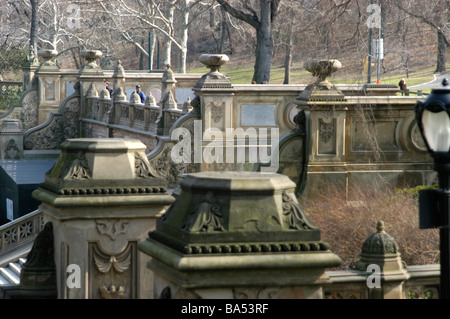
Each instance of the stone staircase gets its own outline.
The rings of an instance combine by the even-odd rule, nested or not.
[[[18,285],[20,282],[20,274],[22,269],[22,265],[26,262],[26,258],[19,258],[17,261],[8,263],[6,266],[0,268],[0,286],[11,285]]]

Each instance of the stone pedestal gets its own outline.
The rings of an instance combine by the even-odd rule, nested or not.
[[[201,105],[199,110],[202,120],[202,153],[205,158],[204,152],[205,147],[212,146],[221,148],[225,146],[226,130],[233,128],[233,106],[234,90],[228,77],[224,74],[220,72],[220,67],[228,62],[229,58],[225,55],[221,54],[204,54],[199,57],[199,61],[211,70],[201,78],[193,89],[196,97],[194,103]],[[232,160],[226,161],[224,152],[222,158],[212,158],[209,160],[204,158],[201,162],[201,171],[235,170],[236,161]]]
[[[47,173],[45,182],[33,193],[34,197],[42,202],[39,209],[44,212],[45,221],[53,223],[56,271],[58,298],[78,299],[90,298],[150,298],[152,294],[152,274],[144,269],[149,258],[137,252],[137,243],[145,239],[148,231],[155,228],[155,220],[175,199],[168,194],[165,183],[156,173],[150,165],[145,154],[145,145],[137,140],[109,139],[69,139],[61,145],[61,156],[53,168]]]
[[[330,281],[324,270],[328,267],[338,266],[341,260],[328,249],[328,245],[320,240],[320,231],[302,210],[294,194],[295,185],[286,175],[248,172],[204,172],[184,175],[180,183],[181,188],[177,199],[167,212],[158,219],[156,230],[149,233],[149,238],[139,244],[139,249],[153,258],[147,265],[155,274],[155,297],[192,298],[322,298],[322,289],[320,285]]]
[[[20,130],[19,120],[15,119],[4,119],[2,122],[2,126],[0,132],[1,160],[14,160],[23,159],[24,155],[23,137],[23,133],[21,129]]]
[[[38,124],[44,123],[47,119],[50,112],[57,111],[61,100],[60,84],[61,76],[59,68],[53,60],[57,53],[55,50],[41,50],[37,52],[39,56],[45,59],[45,60],[39,67],[36,73],[39,79],[39,105]]]

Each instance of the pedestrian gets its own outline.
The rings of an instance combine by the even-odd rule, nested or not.
[[[400,89],[402,92],[402,94],[403,96],[405,92],[402,91],[406,91],[407,90],[407,86],[406,82],[404,78],[403,78],[399,81],[398,85]]]
[[[136,90],[131,94],[136,93],[140,96],[141,102],[142,103],[144,103],[146,99],[146,98],[145,94],[141,91],[141,87],[138,83],[138,85],[136,85]]]
[[[111,98],[113,94],[113,91],[111,87],[110,87],[108,82],[105,82],[105,87],[108,91],[110,95]]]

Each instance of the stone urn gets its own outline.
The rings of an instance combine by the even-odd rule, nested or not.
[[[314,103],[318,102],[320,103],[326,101],[341,102],[345,102],[345,97],[341,90],[327,80],[327,77],[339,70],[342,66],[341,62],[334,59],[328,60],[312,60],[304,62],[304,68],[317,78],[315,82],[308,85],[303,92],[301,92],[296,100],[299,105],[303,105],[305,101]]]
[[[210,69],[210,72],[204,75],[199,81],[195,87],[212,88],[227,88],[232,87],[228,77],[224,74],[219,71],[222,65],[226,64],[229,60],[228,56],[224,54],[202,54],[199,58],[200,62]]]
[[[81,56],[85,59],[86,59],[88,63],[85,65],[84,69],[97,69],[100,67],[96,64],[96,60],[101,57],[102,57],[102,52],[99,50],[85,50],[81,51]]]
[[[203,54],[199,57],[199,61],[206,66],[211,69],[212,73],[213,72],[219,71],[221,66],[227,63],[229,60],[228,56],[224,54]]]
[[[58,53],[56,50],[50,49],[42,49],[38,51],[38,56],[43,58],[45,60],[42,65],[48,67],[56,67],[56,63],[53,61],[54,57],[56,57]]]
[[[324,84],[329,83],[326,78],[333,73],[339,70],[342,66],[341,62],[332,58],[331,60],[316,60],[306,61],[304,64],[304,68],[313,74],[313,76],[317,77],[317,83],[321,83]]]

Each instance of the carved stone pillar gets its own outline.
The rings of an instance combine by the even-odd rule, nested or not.
[[[183,175],[180,185],[181,190],[172,206],[157,221],[156,230],[150,232],[148,239],[138,244],[139,249],[152,258],[148,265],[155,275],[155,298],[239,298],[280,298],[285,299],[296,298],[323,298],[322,285],[331,281],[325,272],[325,268],[339,266],[341,259],[330,251],[327,244],[320,240],[320,231],[309,219],[300,206],[294,193],[295,185],[287,176],[279,174],[264,174],[252,172],[202,172]]]
[[[0,132],[1,160],[12,160],[23,159],[24,155],[23,134],[22,130],[20,129],[19,120],[15,119],[4,119],[2,122],[2,126]]]
[[[152,274],[145,270],[149,257],[138,253],[137,242],[144,240],[149,230],[154,229],[155,221],[175,199],[167,193],[166,183],[159,177],[146,158],[144,144],[137,140],[109,139],[69,139],[61,145],[62,154],[53,168],[47,173],[45,182],[33,193],[34,198],[42,202],[39,208],[44,214],[45,221],[52,221],[54,232],[54,241],[58,298],[76,299],[115,298],[152,298]]]
[[[40,50],[37,54],[46,60],[40,65],[36,73],[39,80],[39,107],[38,124],[44,123],[47,119],[50,112],[57,111],[61,101],[60,72],[59,68],[53,59],[57,55],[57,51],[53,50]]]
[[[81,56],[87,61],[80,70],[78,76],[78,80],[80,84],[80,101],[81,115],[82,117],[86,116],[92,111],[88,109],[93,106],[88,104],[87,97],[92,96],[91,92],[97,91],[97,97],[99,92],[104,88],[104,74],[101,68],[97,65],[96,60],[102,56],[102,52],[98,50],[85,50],[81,52]]]
[[[226,131],[227,128],[233,128],[232,125],[234,89],[228,77],[224,74],[220,72],[220,67],[228,61],[228,56],[219,54],[203,54],[198,60],[211,69],[210,72],[202,76],[193,89],[196,97],[192,104],[200,104],[199,110],[201,115],[202,123],[201,137],[202,143],[202,155],[205,147],[214,139],[220,143],[225,143]],[[224,170],[226,166],[225,160],[221,163],[208,163],[202,159],[201,168],[202,171]],[[204,135],[205,131],[213,131],[215,130],[219,131],[221,136],[209,136],[210,134]],[[194,138],[200,139],[197,135]],[[233,163],[231,169],[234,170]]]

